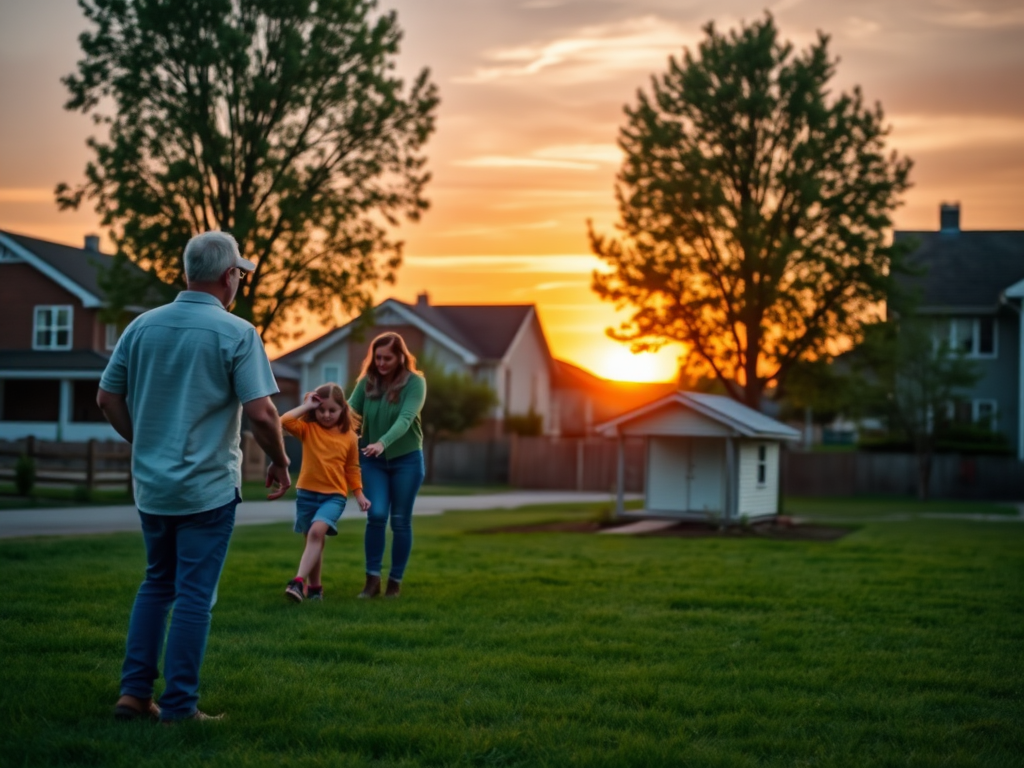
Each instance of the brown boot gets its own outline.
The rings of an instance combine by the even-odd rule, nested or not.
[[[161,713],[160,709],[151,698],[143,699],[130,695],[121,695],[114,707],[114,715],[115,719],[123,721],[142,719],[159,720]]]
[[[369,599],[379,597],[381,590],[381,580],[380,576],[374,576],[367,574],[366,581],[362,591],[357,596],[358,598],[365,599]]]
[[[398,598],[400,595],[401,587],[401,583],[389,577],[385,593],[385,598]]]

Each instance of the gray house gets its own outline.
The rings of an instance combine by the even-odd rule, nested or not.
[[[1024,302],[1024,231],[961,231],[959,204],[943,204],[940,208],[940,229],[936,231],[896,231],[894,241],[909,244],[913,249],[908,258],[911,265],[924,269],[922,274],[902,279],[903,284],[918,293],[919,314],[933,318],[935,335],[976,364],[981,377],[953,416],[957,421],[984,424],[1005,435],[1020,460],[1024,461]]]

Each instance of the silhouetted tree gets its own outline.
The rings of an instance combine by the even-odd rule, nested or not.
[[[437,92],[424,69],[407,90],[393,72],[401,35],[394,12],[377,14],[375,0],[131,0],[78,0],[93,28],[79,36],[83,55],[75,73],[63,78],[71,96],[65,108],[91,114],[107,136],[88,140],[93,154],[80,187],[57,186],[59,205],[74,208],[91,199],[121,253],[174,292],[183,286],[181,252],[190,235],[213,228],[231,232],[257,267],[239,293],[234,312],[254,322],[268,342],[281,338],[284,319],[304,309],[327,318],[367,306],[373,285],[391,279],[401,260],[402,245],[387,232],[403,216],[415,221],[429,205],[422,195],[429,178],[421,150],[433,129]],[[107,279],[130,283],[130,271],[122,269]],[[132,286],[115,294],[144,290]]]
[[[885,242],[891,213],[908,184],[909,160],[886,154],[882,109],[865,107],[860,91],[832,96],[828,88],[837,62],[829,56],[825,34],[804,53],[794,54],[792,44],[781,42],[771,15],[725,37],[709,24],[696,56],[686,51],[681,62],[670,58],[668,73],[652,79],[650,92],[640,91],[618,140],[626,156],[617,185],[621,237],[611,238],[590,231],[592,249],[612,270],[594,272],[593,288],[602,298],[634,309],[630,320],[608,334],[642,351],[678,341],[687,347],[687,374],[717,377],[734,398],[756,408],[768,383],[781,383],[797,361],[829,356],[860,337],[861,326],[885,297],[898,262]]]

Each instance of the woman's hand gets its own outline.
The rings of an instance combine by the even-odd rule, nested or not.
[[[376,442],[366,446],[366,447],[362,449],[362,454],[368,457],[376,457],[381,455],[384,453],[385,449],[381,442]]]
[[[357,490],[355,493],[355,497],[358,504],[362,512],[367,512],[371,505],[371,503],[361,490]]]

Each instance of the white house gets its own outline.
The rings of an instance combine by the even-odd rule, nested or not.
[[[358,376],[370,342],[379,333],[390,330],[400,333],[416,357],[429,357],[447,369],[465,372],[490,385],[497,395],[498,403],[491,418],[477,436],[492,438],[500,436],[504,416],[535,413],[541,416],[544,432],[558,432],[558,418],[553,397],[554,363],[534,305],[431,305],[427,293],[421,293],[414,305],[389,298],[374,308],[371,328],[356,319],[276,359],[273,366],[283,393],[289,391],[288,377],[296,382],[293,399],[325,381],[335,381],[347,388]],[[281,407],[292,407],[292,403],[281,402]]]
[[[776,515],[778,511],[780,467],[780,446],[783,440],[799,440],[800,432],[726,397],[690,392],[675,392],[599,425],[596,431],[619,440],[618,487],[617,513],[622,514],[624,489],[624,441],[625,437],[640,436],[647,438],[645,513],[653,516],[719,520],[727,523]]]

